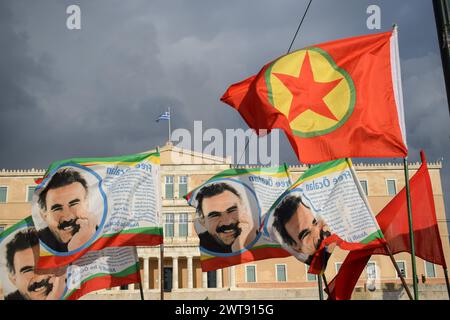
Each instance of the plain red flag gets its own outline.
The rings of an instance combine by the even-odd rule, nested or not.
[[[426,162],[425,154],[421,150],[421,155],[422,165],[416,173],[410,180],[410,193],[416,256],[433,263],[447,268],[444,255],[443,248],[438,227],[431,181]],[[409,237],[409,229],[406,196],[406,191],[404,187],[385,207],[376,217],[380,227],[391,250],[395,254],[401,252],[411,252]],[[329,284],[329,294],[330,298],[339,299],[350,299],[353,289],[372,254],[379,254],[388,255],[383,246],[375,249],[350,252],[341,267],[338,274]]]
[[[348,157],[406,157],[407,150],[404,134],[404,121],[397,39],[397,30],[390,32],[361,36],[315,45],[283,56],[265,65],[257,75],[230,86],[220,99],[240,112],[248,126],[256,130],[278,128],[284,130],[299,160],[305,163],[318,163]]]

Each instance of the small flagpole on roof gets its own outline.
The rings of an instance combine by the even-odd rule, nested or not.
[[[171,124],[170,107],[168,107],[167,111],[166,111],[159,116],[156,120],[156,122],[160,122],[158,121],[163,120],[168,121],[168,142],[166,143],[170,144],[171,142]]]
[[[168,107],[168,116],[169,114],[168,121],[168,141],[170,145],[171,142],[171,118],[170,107]]]

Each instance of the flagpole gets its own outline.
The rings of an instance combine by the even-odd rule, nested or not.
[[[317,280],[319,295],[319,300],[324,300],[323,291],[323,287],[321,275],[319,275],[317,276]],[[311,165],[309,164],[307,164],[309,170],[311,167]]]
[[[139,266],[138,270],[139,278],[139,284],[140,294],[141,300],[145,300],[144,297],[143,289],[143,285],[141,276],[140,267],[140,262],[136,246],[134,246],[135,255],[136,259],[138,262]]]
[[[160,244],[160,300],[164,300],[164,244],[162,244],[164,243]]]
[[[139,269],[139,284],[140,294],[141,300],[145,300],[144,298],[143,285],[140,271]]]
[[[401,273],[390,248],[387,243],[384,242],[383,245],[391,260],[395,269],[401,280],[404,288],[408,295],[411,300],[413,300],[412,294],[411,293],[402,274]],[[350,165],[349,158],[347,158],[347,163],[349,163],[349,167],[355,180],[355,183],[358,189],[358,190],[362,197],[364,202],[365,202],[367,208],[371,214],[372,216],[376,216],[373,213],[367,198],[363,189],[362,188],[358,179],[356,179],[356,173],[353,167],[353,166]]]
[[[330,290],[329,291],[328,283],[326,278],[325,273],[322,273],[322,277],[325,287],[327,293],[329,294]]]
[[[159,269],[160,275],[160,300],[164,300],[164,238],[163,236],[163,241],[160,245],[160,271]],[[157,147],[157,151],[158,153],[160,152],[159,147]],[[162,211],[161,213],[161,223],[162,221]],[[169,113],[170,111],[170,106],[169,108]]]
[[[411,253],[411,258],[413,278],[414,300],[419,300],[418,292],[417,273],[416,265],[415,250],[414,234],[411,204],[410,193],[409,177],[407,157],[403,158],[404,166],[405,182],[407,201],[408,214],[409,230],[410,237]]]
[[[450,300],[450,287],[448,273],[447,268],[443,267],[444,275],[446,280],[446,284],[449,297]]]
[[[437,34],[437,38],[439,43],[440,52],[442,67],[445,83],[447,102],[449,110],[450,112],[450,61],[449,32],[448,28],[449,18],[449,9],[446,0],[433,0],[433,5],[435,20]]]
[[[324,300],[323,289],[322,279],[320,275],[318,275],[317,278],[318,283],[319,297],[320,300]]]
[[[168,141],[170,144],[171,140],[171,118],[170,107],[168,107],[169,118],[168,121],[168,131],[169,129],[168,136]]]
[[[410,300],[414,300],[414,298],[411,293],[403,275],[400,270],[397,263],[396,262],[391,250],[387,243],[384,243],[384,247],[388,254],[398,275],[401,280],[403,286]]]

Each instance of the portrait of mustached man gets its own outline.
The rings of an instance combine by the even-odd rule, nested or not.
[[[74,250],[80,247],[90,240],[94,235],[97,229],[97,224],[96,217],[89,211],[88,194],[88,186],[86,181],[79,172],[71,169],[62,169],[54,174],[46,186],[39,195],[38,202],[41,216],[48,226],[38,232],[40,240],[52,249],[58,252],[66,252]]]
[[[196,196],[200,224],[207,230],[199,234],[200,246],[210,251],[220,253],[229,253],[238,251],[246,247],[256,238],[258,231],[256,226],[252,218],[252,214],[243,203],[242,198],[236,189],[229,184],[225,183],[214,183],[203,187]]]
[[[10,282],[17,288],[17,290],[5,296],[5,300],[56,300],[60,298],[63,293],[65,288],[66,272],[65,268],[61,268],[57,270],[51,270],[55,273],[50,274],[44,270],[37,270],[36,266],[39,255],[39,241],[37,233],[34,228],[29,228],[24,230],[19,231],[6,246],[6,265]]]
[[[295,251],[310,256],[306,262],[310,263],[313,256],[319,248],[323,240],[331,235],[330,228],[322,218],[316,218],[309,207],[303,202],[301,196],[291,194],[283,199],[274,212],[274,220],[273,225],[280,235],[284,243],[289,246]],[[335,244],[331,244],[326,248],[326,252],[330,253],[334,250]]]

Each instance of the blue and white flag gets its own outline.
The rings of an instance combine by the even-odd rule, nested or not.
[[[171,112],[167,111],[165,112],[159,116],[157,120],[155,121],[158,122],[161,120],[170,120],[170,113]]]

